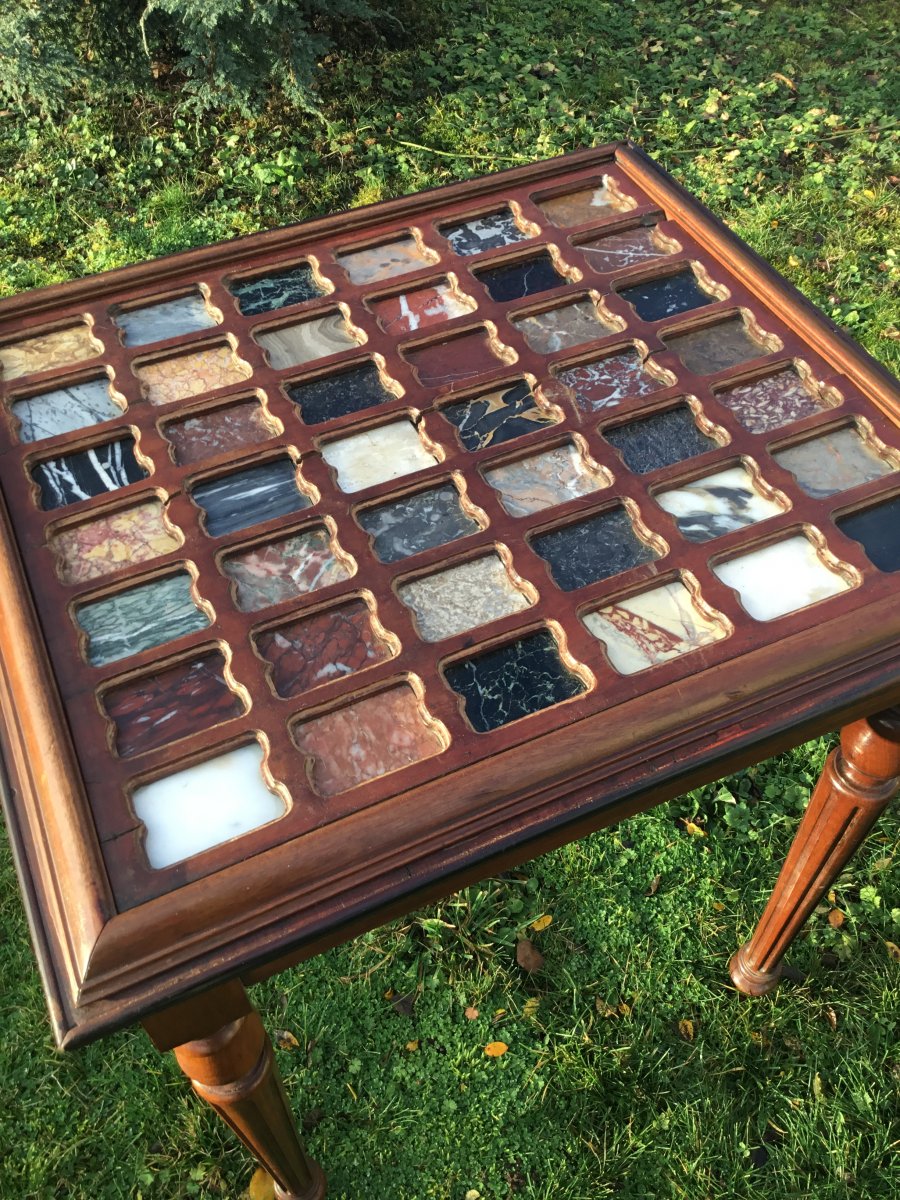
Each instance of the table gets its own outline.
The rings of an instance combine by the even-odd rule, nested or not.
[[[68,1049],[139,1020],[274,1177],[281,1198],[324,1197],[324,1174],[303,1151],[249,985],[416,906],[831,728],[844,726],[755,935],[731,960],[737,989],[759,995],[775,987],[791,940],[896,790],[900,773],[900,391],[889,376],[637,148],[623,142],[0,301],[0,629],[0,703],[6,815],[57,1042]]]

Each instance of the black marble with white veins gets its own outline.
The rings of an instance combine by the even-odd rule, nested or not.
[[[861,544],[868,558],[882,572],[900,572],[900,495],[886,502],[837,518],[836,522],[841,532]]]
[[[311,269],[306,263],[281,271],[274,271],[267,275],[253,280],[233,281],[228,288],[237,299],[241,313],[246,316],[260,314],[291,305],[298,304],[325,294],[316,281]]]
[[[541,631],[446,667],[444,672],[447,682],[464,700],[466,716],[476,732],[484,733],[582,694],[587,690],[583,680],[563,665],[555,639],[547,630]]]
[[[549,254],[544,253],[530,258],[476,272],[477,277],[494,301],[505,302],[540,293],[564,285],[569,281],[558,273]]]
[[[678,273],[644,281],[630,287],[623,288],[617,293],[631,305],[642,320],[650,322],[658,321],[670,316],[710,304],[714,298],[702,288],[692,270],[686,269]]]
[[[290,399],[298,405],[302,420],[307,424],[316,424],[370,408],[395,398],[393,393],[386,388],[374,363],[369,362],[354,368],[292,385],[286,388]]]
[[[480,450],[490,445],[497,445],[556,423],[556,418],[549,412],[538,407],[527,382],[522,380],[498,391],[440,409],[442,415],[456,427],[463,446],[470,451]]]
[[[146,478],[149,474],[134,456],[134,438],[126,437],[99,446],[46,460],[33,466],[30,473],[40,488],[40,507],[45,510],[50,510],[79,502],[101,494],[115,491]]]
[[[690,408],[682,405],[624,425],[604,431],[604,436],[619,452],[628,468],[636,473],[646,473],[698,455],[715,448],[717,443],[699,431]]]
[[[548,563],[553,580],[563,591],[570,591],[620,573],[657,558],[656,553],[636,535],[626,510],[620,506],[566,527],[533,537],[532,548]]]
[[[478,217],[474,217],[455,225],[444,226],[439,232],[447,239],[454,253],[463,256],[469,256],[490,249],[496,249],[527,239],[528,235],[519,228],[511,211],[506,208]]]
[[[357,517],[360,525],[371,536],[373,551],[382,562],[390,563],[458,539],[479,531],[479,524],[462,509],[458,492],[451,484],[443,484],[437,487],[409,495],[360,512]]]
[[[193,501],[204,510],[206,531],[211,536],[220,536],[307,508],[310,504],[310,498],[298,489],[295,465],[290,459],[282,458],[235,472],[217,479],[196,484],[191,491]]]

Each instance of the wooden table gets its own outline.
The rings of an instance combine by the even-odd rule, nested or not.
[[[303,1151],[248,985],[441,895],[841,724],[843,748],[830,758],[756,934],[730,963],[736,988],[757,995],[775,986],[790,941],[895,791],[900,763],[900,392],[882,370],[635,147],[620,143],[0,301],[2,520],[0,524],[0,681],[8,822],[56,1038],[67,1049],[139,1020],[273,1175],[280,1197],[323,1197],[324,1175]]]

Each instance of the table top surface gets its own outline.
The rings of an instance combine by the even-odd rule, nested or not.
[[[0,303],[3,675],[0,681],[10,824],[58,1038],[72,1045],[213,981],[310,952],[433,888],[660,798],[686,782],[900,694],[900,621],[894,600],[900,561],[900,404],[890,378],[637,150],[620,144],[28,294]]]

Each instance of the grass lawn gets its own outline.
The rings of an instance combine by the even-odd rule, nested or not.
[[[737,998],[727,981],[727,959],[759,915],[830,742],[824,738],[494,879],[276,978],[255,991],[312,1151],[329,1171],[332,1200],[737,1200],[767,1193],[795,1200],[889,1200],[900,1195],[900,968],[888,944],[900,941],[896,809],[843,876],[789,957],[806,977],[757,1002]],[[178,117],[164,92],[93,108],[85,99],[60,126],[7,113],[0,118],[0,295],[610,140],[632,136],[889,367],[900,369],[897,71],[891,3],[654,3],[536,0],[528,14],[510,0],[479,5],[423,0],[412,17],[397,0],[399,24],[361,30],[323,65],[321,116],[272,111],[259,119]],[[177,1069],[134,1030],[62,1058],[53,1049],[6,843],[0,856],[0,1200],[173,1200],[243,1196],[250,1182],[251,1164],[232,1137],[193,1099]],[[526,976],[515,963],[516,934],[526,929],[547,960],[541,973]],[[500,1059],[483,1053],[492,1040],[510,1047]]]

